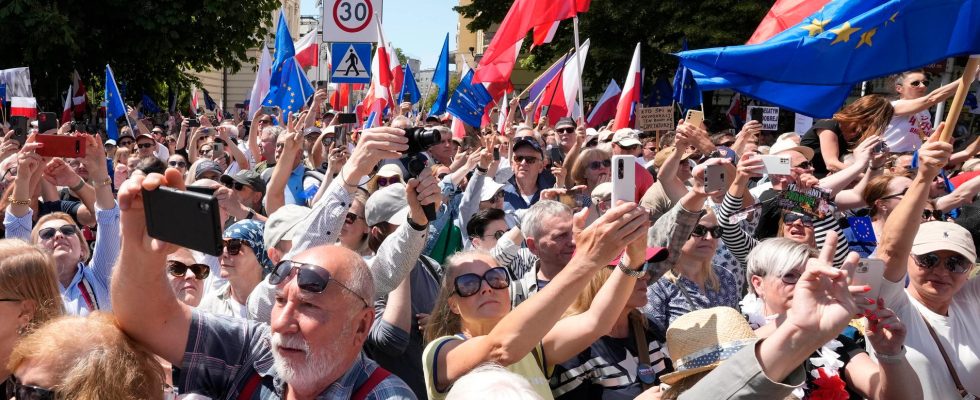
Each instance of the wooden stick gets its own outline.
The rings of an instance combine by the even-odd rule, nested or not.
[[[956,92],[948,114],[945,121],[945,127],[940,137],[940,140],[952,143],[952,134],[954,131],[971,84],[976,76],[977,72],[980,67],[980,55],[972,55],[969,59],[960,80],[960,84]]]

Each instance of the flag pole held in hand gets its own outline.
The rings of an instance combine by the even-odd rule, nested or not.
[[[980,55],[972,55],[969,59],[963,73],[948,114],[945,121],[945,129],[941,133],[940,140],[952,143],[952,134],[958,121],[963,105],[971,84],[976,76],[977,72],[980,67]]]

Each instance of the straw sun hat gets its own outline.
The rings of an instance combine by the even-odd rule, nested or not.
[[[676,371],[659,378],[666,384],[673,385],[685,377],[713,369],[742,349],[755,343],[758,339],[744,317],[735,309],[728,307],[716,307],[698,310],[683,315],[671,323],[666,333],[668,351]]]

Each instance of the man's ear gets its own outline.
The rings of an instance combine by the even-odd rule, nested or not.
[[[533,254],[537,254],[538,250],[537,245],[534,239],[530,237],[526,237],[525,240],[528,250],[532,252]]]

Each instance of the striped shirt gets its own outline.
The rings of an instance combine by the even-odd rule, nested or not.
[[[510,291],[512,299],[512,307],[515,307],[535,293],[540,290],[537,275],[539,268],[539,258],[528,249],[522,248],[505,237],[500,239],[495,247],[491,250],[491,254],[497,262],[498,266],[507,268],[510,273],[511,282]]]

